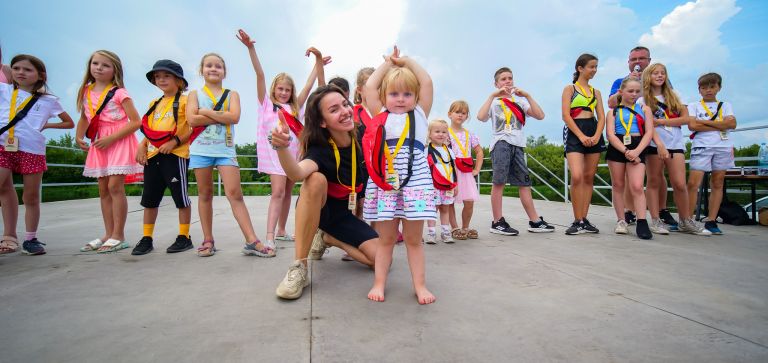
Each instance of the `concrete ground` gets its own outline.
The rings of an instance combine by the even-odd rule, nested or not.
[[[646,241],[613,234],[613,209],[593,206],[590,219],[602,230],[598,235],[564,236],[564,225],[571,220],[570,204],[537,201],[537,207],[547,220],[558,224],[557,232],[549,234],[527,233],[518,199],[505,198],[506,219],[523,232],[515,238],[489,234],[490,206],[486,195],[474,212],[481,239],[426,246],[428,286],[439,300],[428,307],[416,304],[403,245],[396,248],[385,303],[369,302],[365,296],[372,282],[372,272],[358,263],[340,261],[341,252],[337,248],[312,265],[312,284],[298,301],[281,301],[273,293],[293,259],[293,242],[280,242],[276,259],[240,256],[242,236],[224,198],[215,199],[215,233],[220,251],[212,258],[198,258],[193,251],[170,255],[164,251],[177,235],[176,211],[170,203],[161,207],[154,253],[136,258],[128,250],[106,255],[79,253],[79,246],[103,233],[98,199],[43,204],[39,238],[47,244],[48,255],[31,257],[16,254],[0,256],[0,362],[519,362],[768,362],[768,228],[723,226],[725,236],[703,237],[675,234]],[[129,198],[128,238],[133,245],[140,237],[142,212],[137,198]],[[252,220],[262,237],[266,222],[267,197],[247,197]],[[192,235],[197,248],[202,234],[194,211]],[[24,231],[22,217],[17,230]]]

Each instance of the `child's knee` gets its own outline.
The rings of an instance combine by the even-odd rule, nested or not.
[[[243,201],[244,199],[242,190],[238,187],[233,187],[235,188],[226,189],[225,191],[227,198],[230,202],[236,202]]]
[[[28,206],[38,205],[40,202],[40,193],[36,190],[24,190],[23,194],[22,195],[22,200],[24,205],[30,205]]]
[[[572,172],[570,176],[571,178],[571,184],[575,185],[579,185],[583,183],[584,183],[585,177],[584,173],[578,172],[574,173]]]
[[[642,194],[643,192],[643,185],[642,181],[630,181],[629,186],[630,190],[633,195]]]

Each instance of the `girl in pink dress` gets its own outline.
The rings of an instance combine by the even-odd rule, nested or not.
[[[469,105],[463,100],[453,102],[450,106],[448,114],[451,121],[449,132],[451,148],[457,159],[457,178],[458,186],[454,201],[463,203],[461,215],[462,224],[460,229],[456,220],[455,205],[451,205],[449,212],[453,238],[459,240],[478,239],[478,231],[469,227],[473,212],[474,202],[478,200],[479,195],[475,177],[476,178],[482,168],[483,160],[483,150],[476,135],[462,126],[468,118],[469,112]],[[472,156],[473,150],[476,156],[473,161]]]
[[[248,48],[251,61],[257,76],[257,93],[260,106],[256,140],[257,138],[258,171],[270,175],[271,197],[268,209],[266,240],[267,247],[275,248],[274,240],[294,240],[291,236],[287,234],[285,229],[291,202],[291,192],[295,182],[288,179],[280,163],[276,152],[271,146],[267,138],[278,123],[278,113],[282,111],[291,131],[292,139],[288,148],[292,154],[298,158],[298,136],[302,127],[303,113],[303,106],[317,78],[319,86],[325,85],[323,66],[331,61],[331,57],[323,57],[317,49],[311,47],[307,50],[306,55],[314,54],[316,63],[303,89],[297,95],[295,85],[291,77],[285,73],[280,73],[276,75],[267,94],[264,72],[255,50],[254,42],[244,30],[239,30],[238,39]]]
[[[126,175],[140,173],[144,169],[135,160],[137,149],[137,140],[134,133],[139,127],[141,122],[132,100],[124,88],[122,63],[117,55],[109,51],[100,50],[93,53],[89,59],[82,84],[78,92],[77,109],[81,113],[76,132],[76,141],[81,149],[88,152],[83,176],[98,178],[100,201],[106,234],[87,243],[80,250],[84,252],[91,251],[110,252],[130,247],[125,240],[124,229],[127,216],[127,201],[124,184]],[[83,138],[88,137],[91,141],[90,146]]]

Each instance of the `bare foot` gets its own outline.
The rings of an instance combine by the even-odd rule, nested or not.
[[[428,290],[424,286],[423,288],[417,289],[416,290],[417,299],[419,303],[420,304],[424,305],[426,304],[430,304],[436,301],[436,297]]]
[[[367,298],[373,301],[379,302],[383,302],[385,300],[384,295],[384,289],[376,286],[374,286],[369,292]]]

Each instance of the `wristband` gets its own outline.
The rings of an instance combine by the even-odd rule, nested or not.
[[[174,135],[173,138],[177,143],[177,146],[180,146],[181,144],[180,138],[176,135]]]

